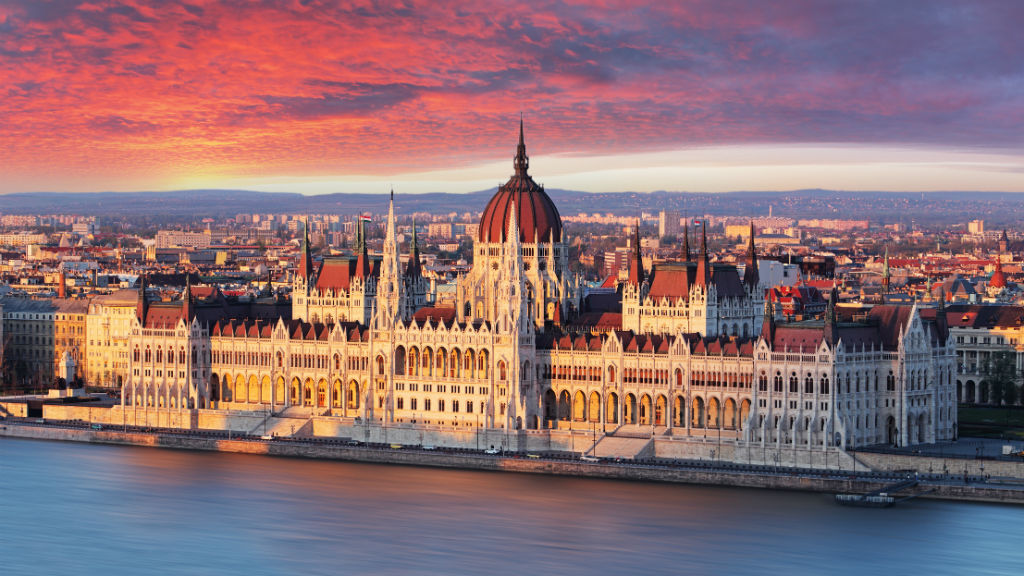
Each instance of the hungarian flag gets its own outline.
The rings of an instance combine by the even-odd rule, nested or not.
[[[693,220],[693,225],[694,227],[698,227],[702,226],[704,221],[702,219],[696,218],[694,219]]]
[[[360,222],[371,222],[373,218],[369,215],[360,215],[358,218]]]

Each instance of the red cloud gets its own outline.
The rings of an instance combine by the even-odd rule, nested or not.
[[[128,174],[150,179],[154,188],[189,174],[324,174],[377,172],[464,165],[507,154],[517,113],[526,112],[535,152],[616,153],[696,144],[781,141],[896,142],[1021,146],[1022,108],[1017,97],[1023,76],[1016,61],[1024,42],[1009,23],[1021,16],[933,2],[830,4],[713,1],[636,7],[632,2],[554,2],[535,5],[414,0],[383,9],[370,2],[338,7],[337,2],[216,2],[24,0],[0,6],[0,144],[6,155],[1,175],[42,175],[38,188],[47,188],[46,174],[72,175],[96,189]]]

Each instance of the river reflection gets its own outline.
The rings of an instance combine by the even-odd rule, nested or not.
[[[886,511],[839,507],[823,495],[562,478],[121,447],[4,440],[0,440],[0,533],[6,574],[634,574],[758,574],[786,572],[801,574],[1019,574],[1024,556],[1017,541],[1024,510],[1017,507],[916,501]]]

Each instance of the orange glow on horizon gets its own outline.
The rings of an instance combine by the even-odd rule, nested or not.
[[[941,19],[897,14],[887,25],[869,10],[815,6],[768,9],[755,1],[741,11],[710,2],[637,8],[622,2],[543,3],[531,5],[411,1],[401,8],[291,1],[261,3],[118,0],[75,1],[17,0],[0,6],[0,69],[5,93],[0,102],[1,191],[169,189],[188,183],[198,187],[241,181],[267,184],[292,179],[382,178],[467,169],[511,158],[517,115],[525,114],[531,156],[614,156],[706,147],[830,142],[851,145],[1020,149],[1024,108],[1005,91],[1022,82],[1019,67],[1006,65],[1024,44],[998,14],[975,14],[978,25],[1004,42],[1003,47],[981,43],[943,58],[908,36],[902,17],[931,33],[954,32]],[[857,31],[864,25],[878,26],[877,46],[864,46]],[[980,82],[951,82],[949,78],[971,72]],[[652,187],[686,189],[685,183],[661,182]],[[843,178],[814,185],[843,187]]]

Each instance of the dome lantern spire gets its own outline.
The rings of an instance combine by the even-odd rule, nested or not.
[[[529,165],[529,159],[526,152],[524,133],[523,119],[521,115],[520,124],[520,129],[519,140],[517,148],[517,153],[514,160],[515,175],[522,177],[526,177]]]

